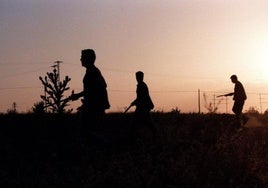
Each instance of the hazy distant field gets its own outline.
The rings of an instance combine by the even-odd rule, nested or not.
[[[78,117],[74,115],[52,116],[54,115],[39,116],[31,114],[25,115],[19,115],[13,114],[0,116],[0,187],[123,187],[236,187],[268,187],[268,118],[262,115],[251,116],[244,130],[238,131],[232,128],[234,117],[230,115],[218,114],[211,115],[174,113],[153,113],[152,117],[159,135],[154,139],[149,129],[142,129],[138,138],[134,139],[130,137],[130,129],[132,114],[107,114],[104,125],[94,134],[94,138],[84,138],[78,130],[79,124]]]

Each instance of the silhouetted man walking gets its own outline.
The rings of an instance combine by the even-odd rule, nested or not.
[[[134,115],[133,131],[135,132],[143,125],[149,126],[150,129],[152,129],[154,134],[155,134],[155,128],[151,119],[150,112],[154,107],[154,105],[149,94],[149,91],[147,86],[145,82],[143,81],[144,77],[144,73],[140,71],[136,72],[137,87],[136,92],[137,97],[136,98],[131,104],[131,106],[136,106],[135,112]]]
[[[247,98],[244,88],[242,84],[238,79],[236,75],[232,75],[230,78],[232,82],[233,83],[235,84],[234,91],[235,92],[224,95],[226,96],[233,96],[234,103],[233,106],[232,110],[235,114],[238,121],[240,127],[241,126],[243,125],[247,122],[248,118],[244,116],[243,116],[242,112],[245,101]]]
[[[105,110],[110,108],[110,103],[109,105],[107,90],[106,91],[107,85],[99,69],[94,65],[96,57],[94,50],[90,49],[86,49],[81,51],[81,60],[82,66],[86,68],[86,73],[83,79],[83,91],[79,93],[71,95],[71,100],[76,100],[83,96],[83,103],[81,109],[82,113],[83,131],[89,131],[96,128],[96,126],[100,124],[105,113]]]

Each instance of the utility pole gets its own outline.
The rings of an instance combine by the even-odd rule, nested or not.
[[[57,68],[58,76],[58,84],[60,81],[60,63],[64,63],[61,61],[56,61],[53,63],[57,64],[52,66],[53,68]]]
[[[228,112],[228,99],[226,95],[225,99],[226,97],[226,115]]]
[[[259,94],[260,104],[260,109],[262,115],[262,101],[261,94]]]
[[[215,111],[216,105],[216,97],[214,93],[213,98],[213,108]]]
[[[201,113],[200,102],[200,89],[198,89],[198,113],[200,114]]]
[[[12,109],[13,108],[12,110],[15,114],[17,111],[17,103],[15,102],[13,102],[12,107],[13,105]]]

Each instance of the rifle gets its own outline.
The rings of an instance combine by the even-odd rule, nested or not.
[[[132,104],[130,104],[126,110],[125,109],[124,113],[128,113],[127,112],[132,106]]]
[[[224,97],[222,96],[228,97],[226,96],[231,96],[235,93],[227,93],[229,94],[219,95],[216,97]]]

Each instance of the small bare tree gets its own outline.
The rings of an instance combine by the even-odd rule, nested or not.
[[[7,109],[7,113],[10,114],[17,114],[18,113],[17,110],[17,104],[18,103],[14,102],[13,101],[12,106],[10,109]]]
[[[56,69],[54,69],[53,72],[47,72],[47,77],[46,75],[44,79],[40,76],[39,78],[43,85],[44,86],[45,94],[40,96],[41,98],[44,102],[44,108],[47,108],[54,113],[61,113],[65,112],[65,107],[67,107],[69,101],[68,97],[64,99],[64,92],[65,92],[70,89],[67,85],[70,81],[72,79],[67,76],[66,75],[64,81],[60,81],[59,76],[59,75]]]
[[[218,107],[221,103],[222,102],[222,98],[219,100],[218,100],[217,104],[214,104],[213,106],[212,102],[210,102],[208,103],[206,94],[204,92],[203,95],[205,107],[209,112],[210,113],[216,113],[218,109]]]

